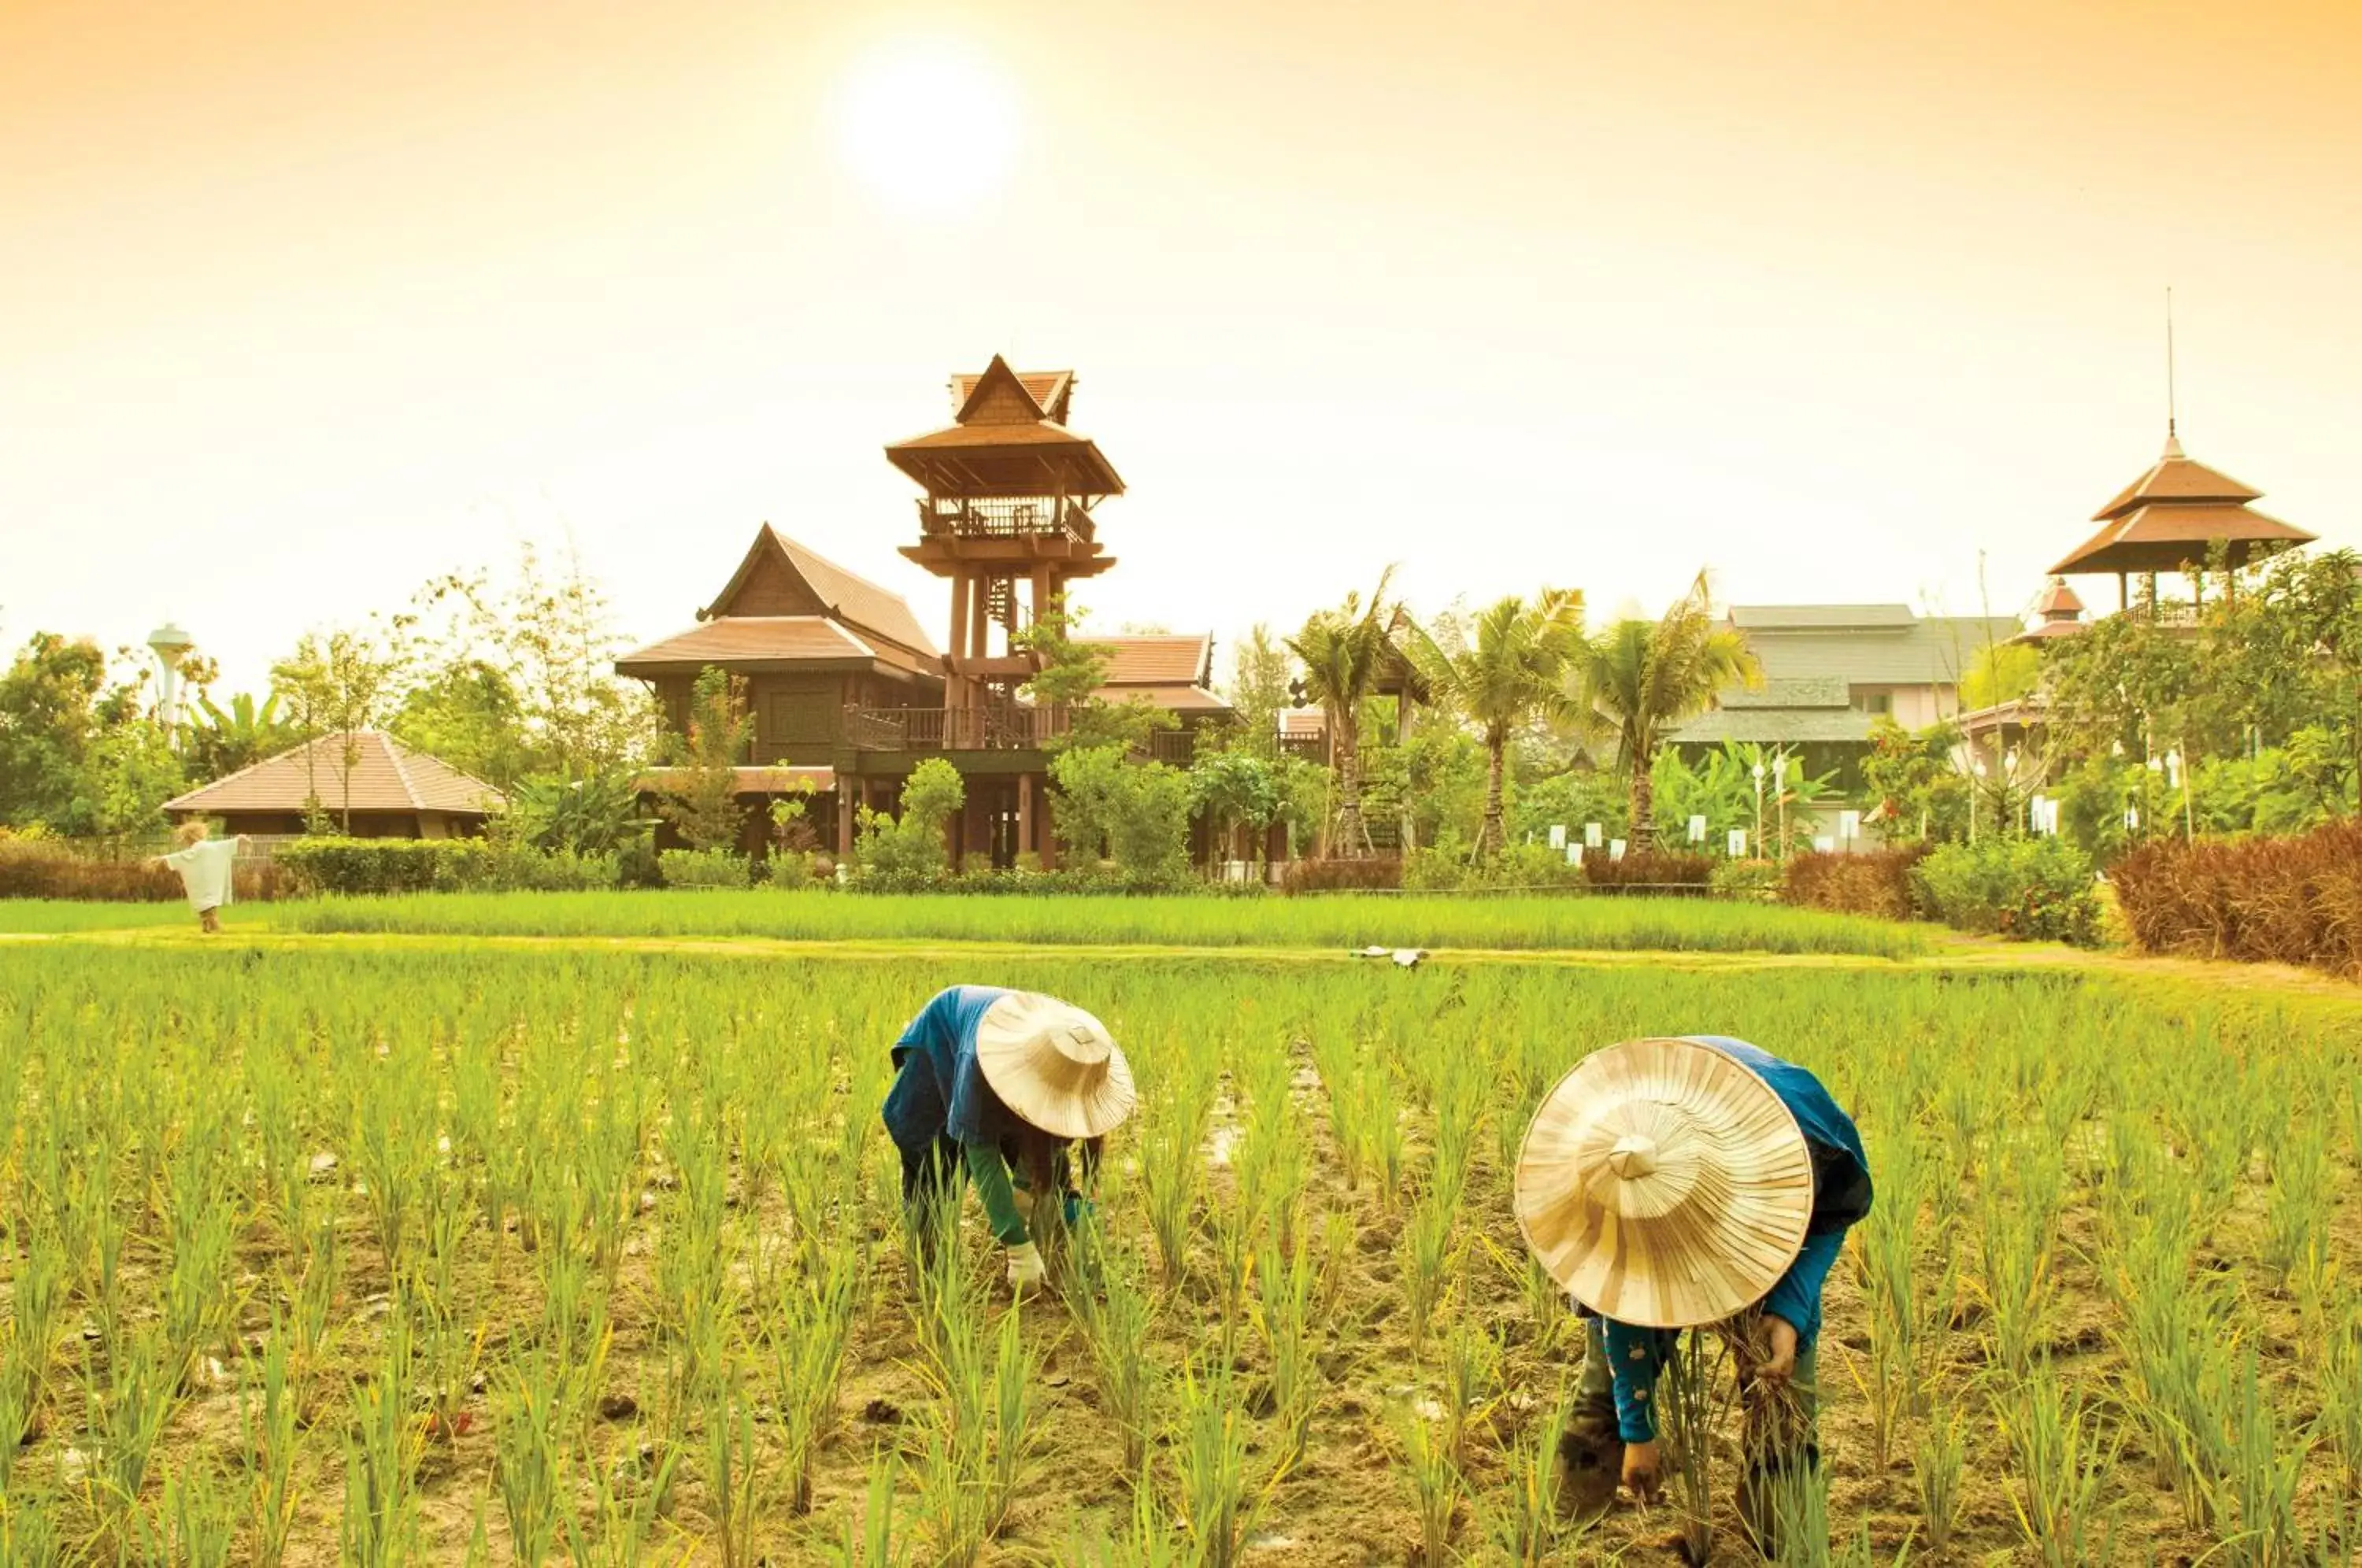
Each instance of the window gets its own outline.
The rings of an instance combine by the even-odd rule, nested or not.
[[[1893,694],[1886,691],[1857,691],[1853,705],[1860,712],[1873,715],[1891,715],[1893,709]]]

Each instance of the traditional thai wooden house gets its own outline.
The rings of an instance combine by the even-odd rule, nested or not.
[[[693,627],[619,659],[617,670],[652,684],[676,733],[685,732],[694,680],[709,666],[744,677],[756,729],[739,778],[750,807],[788,792],[806,797],[811,824],[841,854],[852,849],[857,807],[892,810],[910,770],[929,756],[948,759],[966,783],[966,807],[952,830],[955,855],[1007,867],[1027,855],[1050,867],[1057,856],[1047,819],[1048,743],[1065,733],[1068,712],[1028,701],[1023,690],[1042,666],[1021,635],[1063,605],[1067,583],[1112,568],[1092,513],[1123,483],[1093,441],[1067,427],[1073,372],[1017,373],[997,356],[983,373],[953,378],[953,425],[886,448],[889,460],[920,484],[918,539],[900,553],[950,584],[948,638],[940,653],[904,599],[764,526],[731,580]],[[1198,725],[1227,719],[1231,712],[1211,690],[1212,638],[1201,635],[1087,637],[1110,653],[1101,701],[1142,701],[1177,716],[1181,727],[1150,737],[1152,756],[1186,764]],[[750,811],[745,848],[761,850],[762,812]]]

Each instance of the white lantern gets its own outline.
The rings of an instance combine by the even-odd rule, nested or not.
[[[1552,849],[1562,849],[1566,845],[1568,834],[1565,824],[1552,824],[1549,829],[1548,843]]]
[[[1619,862],[1624,858],[1628,844],[1624,839],[1618,838],[1611,841],[1608,846],[1610,862]]]
[[[1707,819],[1704,814],[1691,814],[1688,819],[1688,834],[1689,841],[1694,844],[1703,844],[1706,839]]]
[[[1595,821],[1584,824],[1584,838],[1585,845],[1591,848],[1599,848],[1604,841],[1602,825]]]
[[[1744,858],[1748,851],[1748,833],[1744,828],[1729,830],[1727,836],[1727,855],[1733,859]]]
[[[1860,835],[1861,815],[1860,810],[1846,810],[1839,812],[1838,837],[1849,842],[1856,839]]]

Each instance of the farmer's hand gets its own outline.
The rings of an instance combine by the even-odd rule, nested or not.
[[[1012,1290],[1021,1293],[1041,1287],[1047,1278],[1047,1268],[1037,1245],[1030,1241],[1009,1249],[1007,1277]]]
[[[1755,1371],[1755,1376],[1772,1385],[1785,1385],[1794,1376],[1798,1348],[1798,1332],[1794,1325],[1775,1315],[1766,1314],[1763,1320],[1767,1332],[1770,1354]]]
[[[1660,1475],[1658,1444],[1652,1441],[1627,1443],[1624,1448],[1621,1474],[1622,1485],[1637,1502],[1646,1503],[1654,1501],[1660,1491]]]

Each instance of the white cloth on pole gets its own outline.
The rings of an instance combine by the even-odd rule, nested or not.
[[[201,841],[163,858],[163,862],[180,875],[192,908],[199,913],[231,902],[236,841],[232,839]]]

